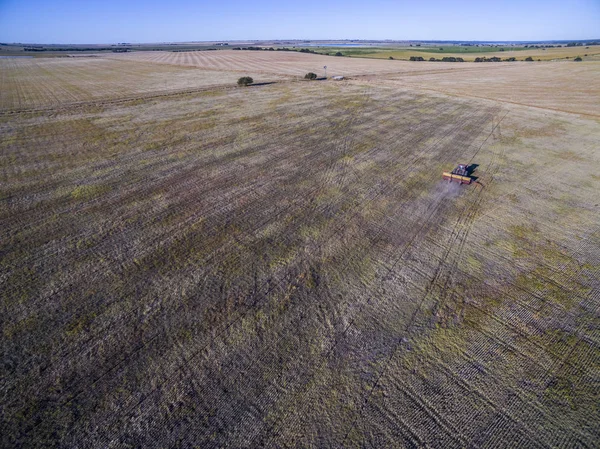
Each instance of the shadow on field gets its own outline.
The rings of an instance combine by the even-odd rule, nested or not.
[[[472,174],[479,166],[479,164],[469,164],[466,169],[469,176],[472,176]]]
[[[471,178],[473,184],[474,183],[478,183],[478,176],[473,176],[473,172],[476,170],[479,165],[480,164],[469,164],[466,169],[469,177]]]
[[[254,83],[247,86],[249,87],[263,86],[268,85],[275,84],[278,82],[274,81],[272,82],[270,82]]]

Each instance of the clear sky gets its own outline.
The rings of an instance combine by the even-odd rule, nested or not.
[[[0,0],[0,42],[45,43],[63,43],[172,42],[214,40],[297,39],[485,40],[552,40],[600,38],[600,0],[457,0],[453,1],[435,0],[394,1],[390,0],[308,0],[298,1],[254,0],[207,1],[177,0]]]

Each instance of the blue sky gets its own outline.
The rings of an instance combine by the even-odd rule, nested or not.
[[[477,1],[469,0],[447,1],[439,0],[403,1],[381,0],[364,1],[352,0],[306,0],[295,2],[267,0],[194,1],[186,0],[157,1],[97,0],[0,0],[0,42],[55,43],[171,42],[213,40],[294,39],[379,39],[450,40],[551,40],[600,38],[600,0],[535,0]]]

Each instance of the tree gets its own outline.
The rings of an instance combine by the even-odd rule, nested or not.
[[[248,85],[253,83],[253,79],[250,77],[246,76],[244,77],[240,77],[237,82],[238,85],[241,86],[248,86]]]
[[[313,80],[317,78],[317,75],[315,73],[311,72],[310,72],[306,74],[304,78],[309,80]]]

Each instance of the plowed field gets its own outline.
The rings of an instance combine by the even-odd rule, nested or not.
[[[156,62],[101,58],[45,62],[0,61],[3,113],[0,117],[0,299],[2,342],[0,427],[3,447],[203,447],[301,447],[570,448],[595,447],[600,437],[600,123],[591,102],[576,103],[573,113],[562,112],[565,98],[548,90],[544,99],[479,98],[482,87],[448,73],[358,77],[350,82],[289,82],[280,76],[310,71],[284,59],[272,73],[278,83],[244,88],[221,89],[222,81],[237,80],[236,61],[202,70],[179,67],[155,54]],[[440,174],[460,162],[475,165],[476,182],[466,187],[443,182]],[[47,80],[29,100],[22,100],[28,77]],[[119,69],[120,82],[89,67]],[[357,73],[384,72],[383,60]],[[545,82],[564,75],[564,64],[547,74]],[[165,77],[183,84],[159,89]],[[499,78],[496,85],[508,89],[510,78]],[[577,86],[584,93],[597,94],[593,87]],[[578,73],[597,81],[584,67]],[[264,60],[251,63],[270,71]]]

